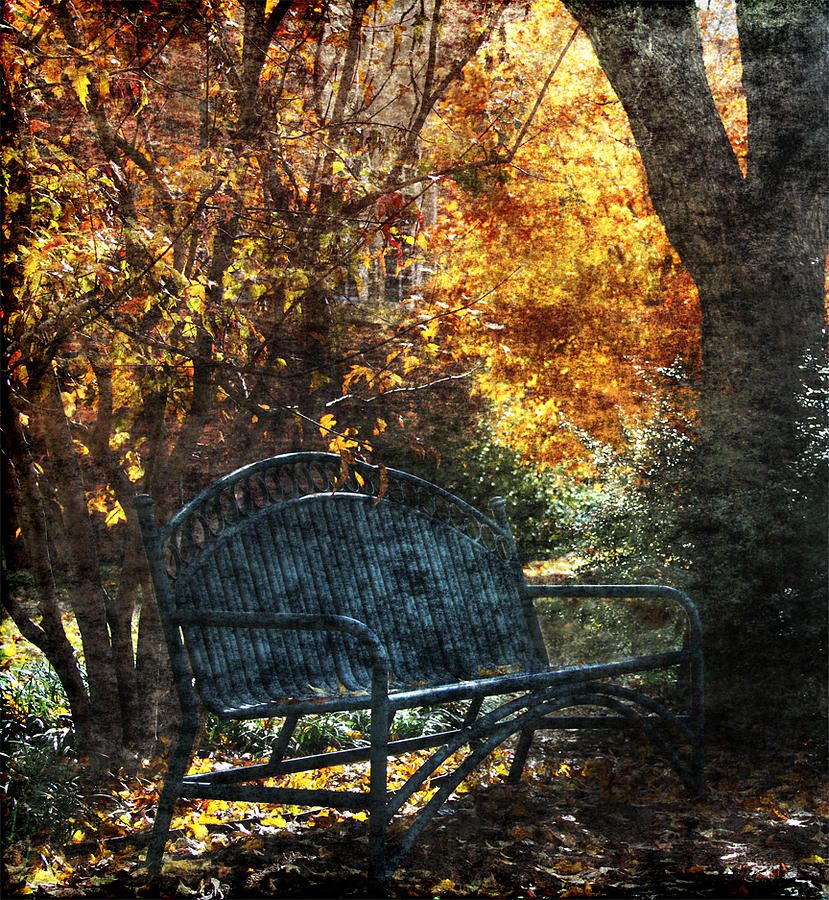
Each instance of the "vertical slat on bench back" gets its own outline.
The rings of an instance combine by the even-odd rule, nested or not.
[[[318,490],[285,499],[269,496],[233,522],[224,521],[212,528],[202,512],[198,529],[211,533],[197,542],[178,533],[176,576],[171,592],[179,609],[212,609],[347,615],[366,623],[379,635],[390,654],[394,685],[439,684],[509,670],[534,670],[543,666],[528,609],[520,593],[510,543],[494,523],[449,496],[415,480],[393,483],[378,502],[366,477],[360,485],[366,492]],[[320,633],[187,628],[186,638],[199,689],[209,705],[241,708],[269,698],[300,697],[365,690],[370,681],[368,660],[351,638]]]

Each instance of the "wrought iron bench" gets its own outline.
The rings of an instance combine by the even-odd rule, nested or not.
[[[691,791],[701,790],[703,767],[702,655],[699,618],[692,602],[678,590],[661,586],[530,586],[524,578],[502,500],[493,502],[494,521],[435,485],[408,474],[357,463],[343,472],[339,456],[298,452],[257,462],[228,475],[198,495],[159,530],[154,522],[151,499],[143,494],[135,500],[182,710],[181,730],[163,785],[147,857],[149,870],[159,871],[176,798],[220,799],[369,811],[369,877],[376,886],[391,876],[426,824],[465,777],[501,742],[519,733],[509,779],[519,780],[535,730],[632,722],[646,729]],[[666,598],[680,603],[690,624],[684,649],[581,666],[550,667],[533,603],[535,597]],[[284,717],[269,762],[203,774],[186,775],[198,730],[198,699],[214,715],[234,719]],[[300,717],[341,710],[370,710],[370,738],[366,746],[298,758],[285,756]],[[398,710],[469,700],[463,723],[457,729],[403,740],[389,740],[390,721]],[[250,782],[362,760],[371,763],[368,791],[274,787]],[[623,675],[684,666],[692,689],[684,716],[619,681]],[[469,750],[416,815],[396,846],[387,848],[386,829],[393,818],[446,760],[463,747]],[[387,770],[389,756],[437,747],[400,789],[388,791]],[[605,711],[595,717],[554,715],[570,706]],[[485,697],[494,708],[481,712]]]

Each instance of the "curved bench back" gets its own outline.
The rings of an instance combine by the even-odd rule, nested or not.
[[[531,601],[522,591],[523,577],[508,524],[498,524],[442,489],[408,474],[355,463],[342,486],[339,456],[304,453],[271,458],[236,471],[203,492],[179,512],[159,533],[160,564],[153,567],[161,611],[331,614],[348,616],[366,623],[384,643],[391,661],[393,687],[433,686],[513,671],[538,671],[547,664]],[[186,626],[183,630],[190,665],[205,704],[217,711],[228,711],[279,698],[304,699],[366,691],[370,684],[370,663],[363,649],[346,634]]]

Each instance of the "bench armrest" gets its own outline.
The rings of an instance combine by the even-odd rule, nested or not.
[[[280,613],[264,614],[241,611],[207,611],[203,612],[176,612],[170,617],[175,626],[187,626],[229,628],[250,628],[292,630],[331,631],[347,633],[369,648],[372,664],[372,694],[377,690],[387,693],[390,667],[387,651],[378,637],[366,624],[347,616]]]
[[[526,585],[524,589],[529,597],[534,598],[548,597],[665,600],[674,601],[684,608],[689,623],[691,647],[698,648],[702,646],[702,630],[700,617],[696,605],[685,593],[675,588],[663,585],[593,585],[571,584],[544,584],[542,585]]]

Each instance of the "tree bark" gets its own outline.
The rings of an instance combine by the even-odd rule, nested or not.
[[[54,500],[61,506],[62,534],[45,536],[45,549],[56,543],[63,543],[64,575],[72,609],[80,632],[88,681],[90,743],[85,749],[103,763],[118,763],[123,746],[122,731],[122,712],[107,620],[109,599],[101,580],[97,544],[87,506],[85,484],[64,412],[56,378],[47,376],[41,386],[37,411],[48,453],[48,468]]]
[[[706,80],[695,3],[589,3],[564,0],[594,45],[597,57],[625,109],[646,171],[651,198],[671,241],[698,287],[702,314],[701,427],[690,481],[694,511],[685,525],[695,544],[694,585],[704,613],[708,654],[709,712],[714,721],[731,721],[741,707],[753,713],[753,725],[773,726],[781,705],[804,710],[797,672],[827,668],[813,656],[825,654],[825,607],[821,548],[826,537],[826,466],[813,460],[808,484],[803,477],[808,431],[826,425],[823,409],[807,411],[802,398],[819,396],[827,362],[823,285],[827,238],[827,169],[824,150],[827,118],[826,3],[756,0],[738,3],[737,14],[749,124],[748,167],[743,178]]]

